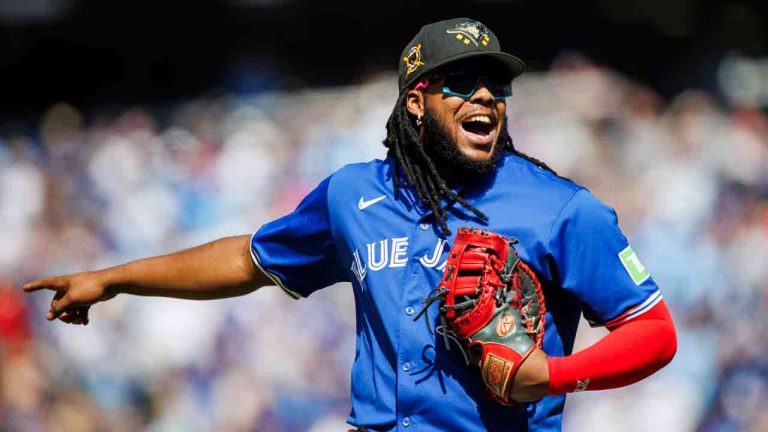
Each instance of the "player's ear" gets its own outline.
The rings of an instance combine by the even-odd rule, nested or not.
[[[423,117],[424,113],[424,93],[419,90],[412,89],[408,91],[406,101],[406,107],[409,113],[414,116],[418,118]]]

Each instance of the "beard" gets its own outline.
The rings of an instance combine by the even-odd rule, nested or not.
[[[494,171],[503,151],[504,143],[500,142],[504,133],[499,135],[489,158],[485,160],[478,160],[471,158],[462,152],[455,141],[446,132],[444,127],[430,110],[426,109],[423,119],[425,131],[424,146],[425,152],[435,165],[441,177],[449,184],[464,183],[473,179],[484,176]],[[506,131],[506,116],[502,120],[501,131]]]

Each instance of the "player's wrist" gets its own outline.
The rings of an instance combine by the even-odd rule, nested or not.
[[[120,286],[122,285],[119,279],[119,272],[118,267],[111,268],[90,272],[90,276],[96,285],[100,287],[103,292],[103,298],[111,298],[121,293]]]
[[[536,348],[523,363],[514,378],[514,382],[510,391],[510,398],[518,402],[530,402],[539,400],[548,395],[549,387],[549,377],[548,358],[542,349]]]
[[[548,395],[559,395],[567,393],[573,389],[569,389],[570,380],[564,379],[564,376],[561,371],[560,367],[561,357],[549,357],[547,360],[548,366],[549,378]]]
[[[590,379],[582,378],[585,374],[582,368],[575,368],[571,356],[564,357],[548,357],[548,366],[550,379],[548,393],[550,395],[560,395],[578,391],[586,390],[590,383]]]

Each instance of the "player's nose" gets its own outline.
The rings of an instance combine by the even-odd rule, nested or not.
[[[471,102],[486,105],[494,103],[494,97],[492,93],[488,87],[483,79],[480,79],[477,85],[477,87],[474,93],[470,99]]]

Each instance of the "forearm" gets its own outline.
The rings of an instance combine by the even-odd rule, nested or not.
[[[139,260],[95,272],[98,277],[110,293],[116,294],[123,293],[147,296],[159,296],[200,300],[224,298],[246,294],[270,282],[251,262],[248,236],[224,238],[199,246],[173,253]]]
[[[548,358],[549,380],[549,394],[560,394],[580,390],[598,390],[615,388],[631,384],[649,376],[663,367],[674,357],[677,345],[674,325],[665,304],[661,302],[643,316],[619,326],[595,344],[582,351],[566,357],[552,357]]]

